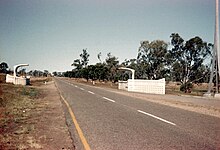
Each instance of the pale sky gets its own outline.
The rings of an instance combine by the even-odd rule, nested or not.
[[[78,58],[83,49],[87,48],[87,50],[90,55],[89,60],[89,64],[94,64],[98,62],[97,55],[101,51],[103,61],[106,57],[107,53],[110,52],[122,62],[126,59],[136,58],[140,41],[147,40],[151,41],[159,39],[170,43],[170,33],[179,33],[185,41],[196,36],[201,37],[204,41],[213,43],[214,39],[215,7],[215,0],[0,0],[0,62],[6,62],[11,69],[15,64],[26,63],[30,65],[26,70],[34,70],[65,71],[74,69],[71,65],[74,60]]]

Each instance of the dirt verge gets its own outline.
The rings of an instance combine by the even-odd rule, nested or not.
[[[9,149],[47,149],[51,150],[70,149],[74,149],[73,142],[70,136],[66,123],[61,101],[60,102],[60,97],[54,83],[50,81],[46,83],[37,83],[37,86],[17,86],[10,84],[1,84],[0,87],[0,149],[6,150]]]

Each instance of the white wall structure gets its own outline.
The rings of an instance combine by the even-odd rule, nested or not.
[[[156,94],[165,94],[165,78],[158,80],[144,80],[136,79],[134,80],[130,79],[126,82],[119,81],[119,89],[125,90],[133,92],[147,93]],[[126,87],[127,85],[127,89]]]
[[[128,81],[119,81],[118,84],[118,89],[123,90],[129,91],[128,90]]]
[[[8,74],[6,76],[6,83],[12,83],[16,85],[28,85],[26,84],[30,82],[30,79],[25,77],[18,77],[17,75],[17,71],[19,67],[26,66],[30,66],[27,64],[18,64],[20,65],[15,65],[14,68],[14,75],[13,76]]]
[[[12,76],[8,74],[6,76],[6,83],[14,83],[14,76]]]

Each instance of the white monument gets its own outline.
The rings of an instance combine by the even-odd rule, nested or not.
[[[12,83],[16,85],[27,85],[30,81],[30,79],[26,77],[18,77],[18,73],[17,72],[19,67],[30,66],[27,64],[17,64],[19,65],[15,65],[14,68],[14,72],[13,76],[8,74],[6,76],[6,83]]]
[[[134,92],[146,93],[157,94],[165,94],[165,78],[158,80],[148,80],[138,79],[134,79],[135,70],[130,68],[128,68],[120,67],[119,70],[127,70],[132,72],[132,79],[128,79],[127,81],[119,81],[118,88],[119,89]]]

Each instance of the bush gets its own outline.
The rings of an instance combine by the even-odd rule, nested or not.
[[[188,82],[186,83],[181,85],[180,87],[180,91],[184,91],[186,93],[191,93],[191,90],[193,86],[192,83]]]

